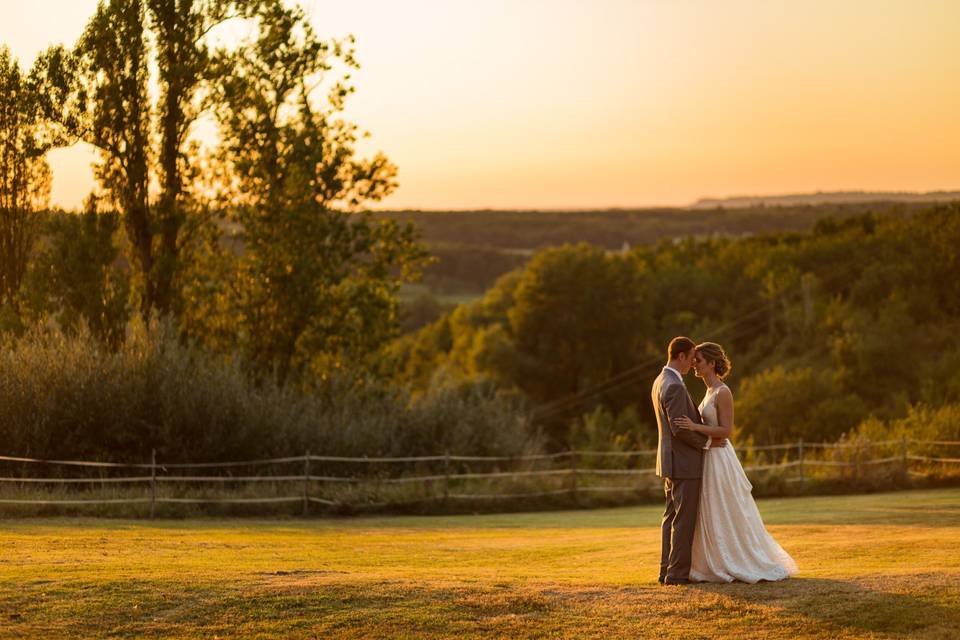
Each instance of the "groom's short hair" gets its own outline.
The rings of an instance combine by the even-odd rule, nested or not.
[[[689,353],[691,350],[695,349],[696,345],[694,341],[686,337],[680,336],[672,339],[668,347],[668,360],[674,360],[681,354]]]

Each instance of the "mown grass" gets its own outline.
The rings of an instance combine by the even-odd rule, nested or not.
[[[0,637],[272,637],[547,638],[560,637],[793,638],[958,637],[960,628],[960,489],[759,501],[769,529],[800,564],[801,575],[783,583],[661,587],[655,582],[659,555],[658,506],[587,511],[431,517],[387,517],[343,519],[136,521],[83,519],[20,519],[0,524]]]

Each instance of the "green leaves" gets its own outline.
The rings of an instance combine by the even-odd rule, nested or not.
[[[43,125],[41,114],[41,97],[34,76],[24,76],[17,61],[13,59],[6,47],[0,47],[0,303],[11,311],[13,316],[19,316],[22,283],[37,233],[39,212],[47,206],[51,183],[50,170],[44,156],[50,142]]]
[[[32,297],[30,304],[32,313],[53,318],[62,329],[73,334],[87,330],[102,343],[115,349],[122,343],[129,315],[129,277],[120,263],[115,238],[120,229],[120,220],[117,212],[99,212],[95,198],[91,198],[83,214],[53,213],[45,231],[45,246],[36,257],[28,276],[28,290]]]
[[[213,343],[220,351],[239,349],[260,375],[275,375],[282,381],[324,374],[347,363],[360,364],[394,334],[398,323],[396,295],[401,282],[415,278],[426,256],[412,227],[389,221],[374,222],[361,208],[388,195],[395,188],[396,167],[381,153],[368,160],[355,158],[356,126],[337,116],[350,92],[347,70],[356,67],[351,40],[329,42],[318,39],[301,8],[267,1],[258,4],[254,16],[257,37],[232,51],[217,51],[213,64],[217,71],[210,99],[223,138],[216,158],[222,175],[221,198],[227,205],[226,221],[236,227],[244,249],[236,254],[211,245],[208,255],[220,266],[212,271],[194,270],[191,291],[216,290],[215,302],[201,303],[202,314],[186,309],[186,332]],[[229,339],[221,329],[230,323],[239,339]],[[326,103],[322,99],[324,86],[329,86]]]

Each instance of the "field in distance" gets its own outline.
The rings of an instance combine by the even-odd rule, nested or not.
[[[782,583],[661,587],[656,582],[659,547],[659,507],[637,507],[606,510],[472,516],[289,520],[176,520],[7,519],[0,526],[0,637],[293,637],[532,638],[536,637],[871,638],[879,637],[954,638],[960,628],[960,489],[944,489],[867,495],[760,500],[760,507],[770,530],[799,563],[801,575]]]

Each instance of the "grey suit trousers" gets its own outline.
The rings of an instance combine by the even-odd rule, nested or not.
[[[688,581],[691,566],[693,538],[697,520],[701,485],[701,478],[675,478],[665,477],[664,484],[666,502],[662,525],[662,551],[659,578],[661,582],[684,582]]]

